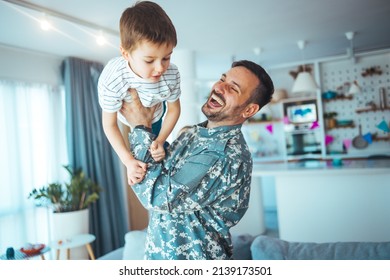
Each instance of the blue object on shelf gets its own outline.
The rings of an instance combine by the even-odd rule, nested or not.
[[[332,99],[336,97],[337,95],[337,93],[333,91],[327,91],[323,93],[322,94],[322,98],[325,99]]]

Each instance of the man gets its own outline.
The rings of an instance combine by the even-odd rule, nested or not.
[[[137,98],[137,94],[131,90],[134,102],[123,107],[121,111],[134,129],[129,136],[131,148],[136,158],[146,164],[136,172],[137,181],[132,187],[144,207],[149,210],[150,216],[145,253],[145,259],[232,259],[233,252],[230,228],[238,223],[248,208],[253,160],[241,131],[241,125],[270,101],[274,89],[272,80],[263,68],[250,61],[233,62],[231,69],[221,76],[220,80],[214,84],[207,102],[201,108],[207,118],[206,122],[193,126],[177,138],[168,148],[165,160],[159,163],[153,161],[148,149],[155,136],[150,132],[151,122],[151,109],[142,107]]]

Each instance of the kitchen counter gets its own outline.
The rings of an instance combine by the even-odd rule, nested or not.
[[[332,161],[310,161],[283,163],[258,163],[254,164],[253,171],[253,176],[265,176],[287,174],[290,176],[299,176],[303,174],[321,173],[326,174],[357,174],[357,173],[361,174],[386,173],[390,173],[390,160],[382,160],[377,159],[373,160],[342,160],[342,166],[334,166]]]
[[[271,176],[275,178],[276,201],[279,227],[279,238],[290,241],[314,242],[359,241],[390,241],[390,160],[343,160],[343,164],[339,166],[333,166],[332,162],[311,161],[290,163],[254,164],[253,177],[258,178],[265,176]]]

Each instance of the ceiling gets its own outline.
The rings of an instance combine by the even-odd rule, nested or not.
[[[355,52],[390,48],[390,0],[272,0],[155,0],[164,8],[176,27],[178,35],[178,44],[176,49],[195,51],[197,57],[205,61],[214,58],[224,58],[251,59],[269,66],[336,55],[343,55],[352,45]],[[104,62],[119,54],[118,22],[122,11],[136,1],[130,0],[36,0],[24,1],[112,30],[114,34],[103,31],[109,43],[103,46],[97,46],[94,36],[98,31],[94,28],[78,25],[55,17],[48,12],[48,18],[56,29],[45,33],[38,26],[37,19],[43,17],[41,13],[9,3],[9,1],[0,0],[0,9],[1,26],[0,33],[0,44],[19,47],[62,56],[73,56]],[[303,51],[299,51],[297,40],[305,40],[307,44]],[[349,41],[344,34],[349,31],[355,32],[354,40]],[[254,48],[260,48],[261,52],[257,55],[253,52]]]

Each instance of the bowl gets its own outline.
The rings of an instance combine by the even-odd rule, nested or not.
[[[327,91],[323,93],[322,94],[322,98],[325,99],[332,99],[336,97],[337,95],[337,93],[333,91]]]

